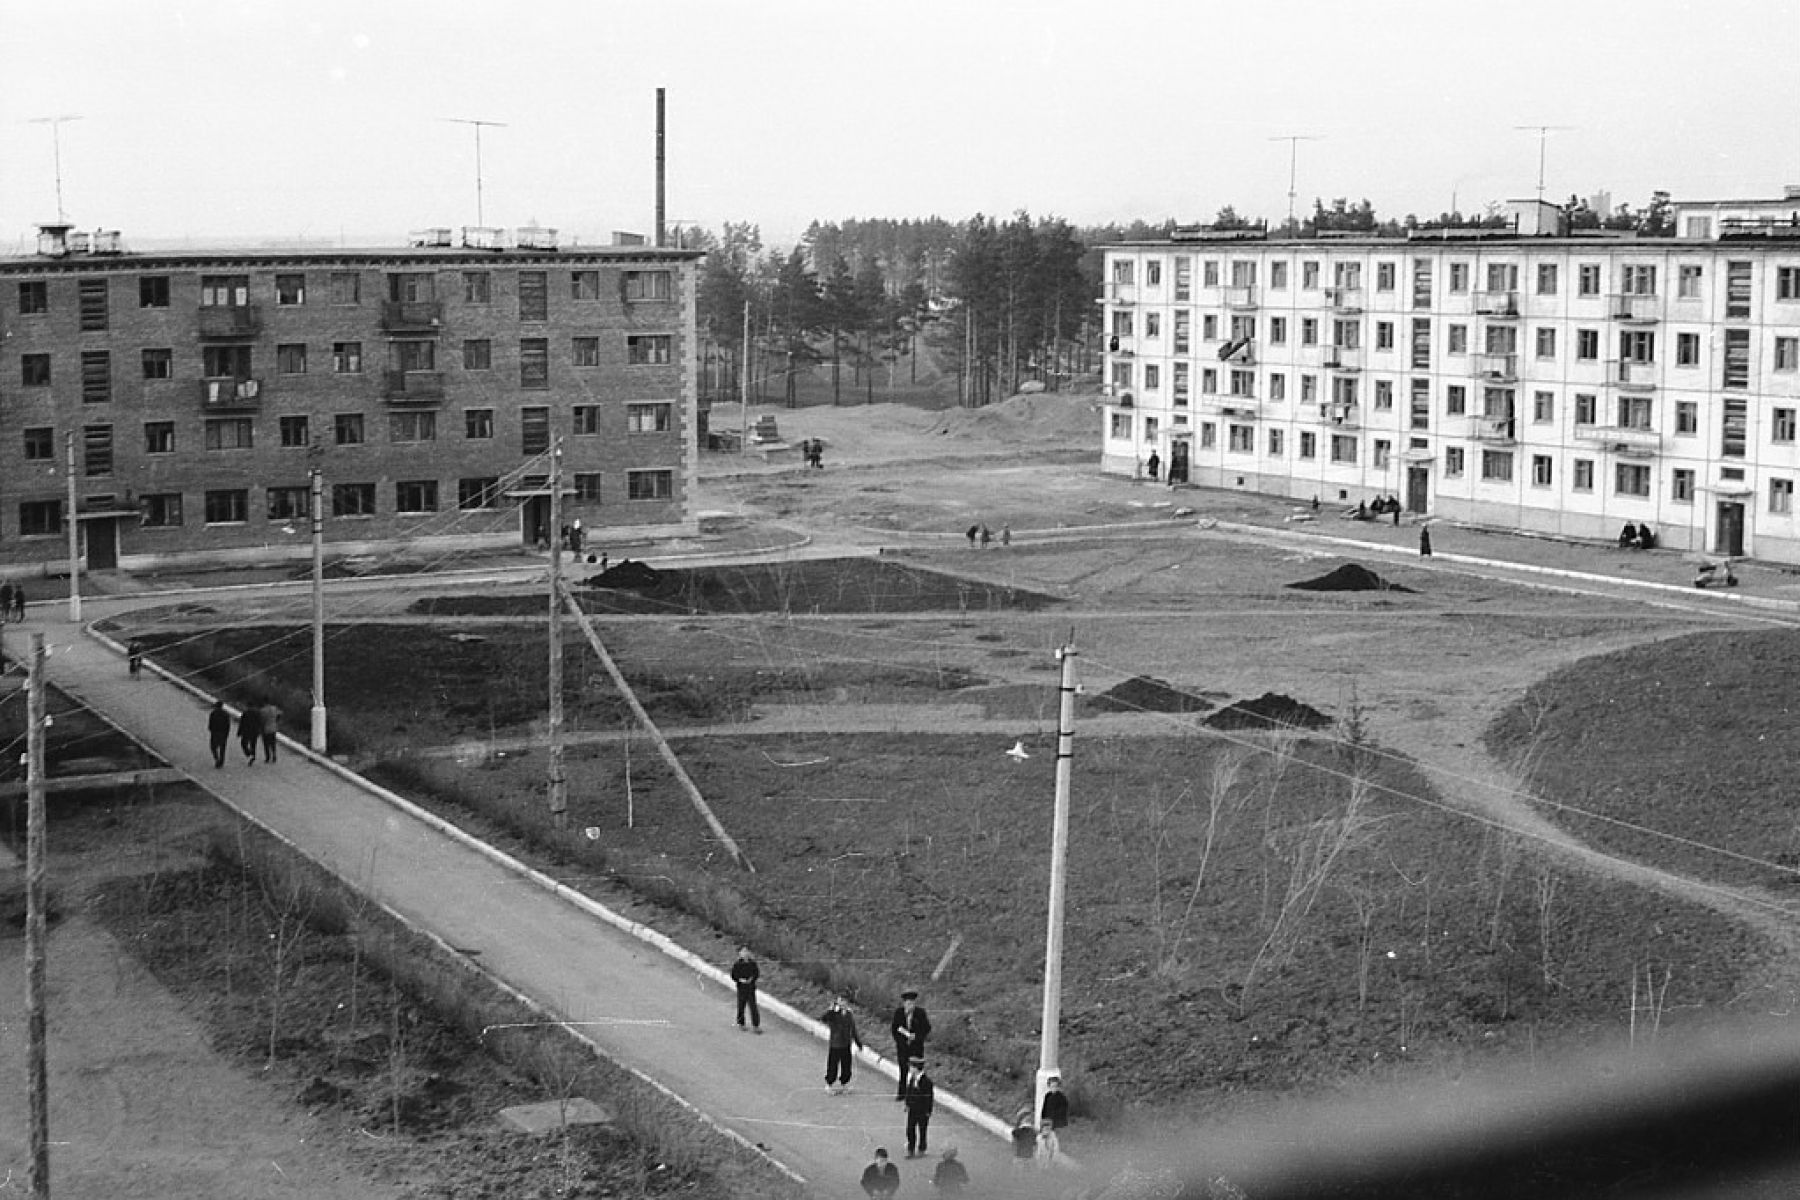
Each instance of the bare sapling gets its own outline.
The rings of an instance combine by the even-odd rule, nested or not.
[[[1175,924],[1173,937],[1164,957],[1164,972],[1172,969],[1178,959],[1182,942],[1190,929],[1198,901],[1205,883],[1213,852],[1223,831],[1226,816],[1240,790],[1239,781],[1248,760],[1248,750],[1234,749],[1222,752],[1214,759],[1208,780],[1207,801],[1207,817],[1200,857],[1182,914]]]
[[[296,880],[277,891],[271,885],[261,891],[268,930],[265,951],[268,966],[269,1028],[265,1069],[272,1068],[276,1061],[289,979],[302,959],[304,944],[310,933],[313,900],[302,883]]]

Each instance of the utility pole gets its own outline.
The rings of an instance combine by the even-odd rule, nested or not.
[[[84,119],[79,115],[61,115],[52,117],[34,118],[30,123],[51,125],[53,137],[54,173],[58,225],[67,224],[64,210],[60,158],[60,124]]]
[[[749,357],[751,309],[750,301],[746,300],[744,306],[743,333],[743,363],[740,370],[740,388],[741,414],[740,455],[747,455],[748,446],[749,420],[748,416],[749,402],[749,382],[748,363]]]
[[[1543,201],[1545,190],[1545,169],[1547,133],[1553,131],[1568,131],[1574,127],[1554,125],[1520,125],[1513,128],[1522,131],[1535,131],[1538,135],[1540,146],[1537,183],[1537,199]]]
[[[1047,1079],[1059,1075],[1059,1030],[1067,850],[1073,746],[1074,703],[1077,692],[1074,648],[1071,642],[1056,652],[1061,665],[1059,725],[1055,771],[1055,794],[1041,1036],[1040,1063],[1035,1082],[1033,1116],[1041,1114]]]
[[[562,529],[561,518],[561,468],[562,442],[559,436],[551,446],[550,497],[550,530],[551,552],[549,573],[548,742],[549,753],[548,784],[549,807],[556,829],[567,828],[567,783],[564,762],[563,729],[563,679],[561,577]]]
[[[310,717],[310,746],[316,753],[327,754],[327,710],[325,696],[322,501],[322,470],[315,464],[310,471],[310,498],[312,557],[312,702]],[[317,456],[320,447],[315,443],[311,452]]]
[[[46,825],[44,771],[44,729],[46,722],[44,682],[45,636],[39,631],[32,636],[27,705],[27,824],[26,921],[29,1165],[29,1189],[33,1200],[50,1200],[47,1073],[46,970]]]
[[[440,118],[446,122],[463,124],[472,126],[474,131],[477,207],[477,226],[485,226],[483,199],[483,186],[481,140],[481,130],[485,127],[506,127],[505,123],[480,119],[450,118]]]
[[[80,622],[82,615],[82,609],[79,580],[81,567],[80,536],[77,508],[77,489],[75,465],[75,433],[71,430],[65,434],[66,520],[67,551],[69,574],[68,616],[71,622]]]
[[[1322,139],[1315,136],[1305,135],[1288,135],[1273,137],[1267,140],[1288,142],[1290,146],[1290,180],[1287,194],[1288,200],[1288,225],[1294,228],[1296,216],[1297,145],[1300,140],[1313,141]]]

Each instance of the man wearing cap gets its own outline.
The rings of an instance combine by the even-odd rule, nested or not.
[[[896,1057],[899,1073],[896,1096],[897,1101],[905,1101],[909,1066],[912,1060],[923,1057],[931,1027],[929,1017],[925,1009],[917,1004],[918,991],[908,990],[902,993],[900,1006],[895,1010],[891,1024],[896,1050]]]
[[[909,1073],[904,1082],[904,1099],[907,1115],[906,1133],[908,1158],[923,1156],[928,1152],[928,1127],[934,1107],[934,1084],[927,1074],[924,1059],[914,1059]]]
[[[898,1190],[900,1183],[898,1169],[889,1161],[886,1149],[877,1148],[874,1152],[874,1159],[865,1169],[861,1177],[861,1187],[872,1200],[882,1200],[887,1197],[892,1197]]]

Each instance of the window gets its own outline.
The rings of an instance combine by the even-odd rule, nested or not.
[[[1160,337],[1160,314],[1148,311],[1145,315],[1145,338],[1150,339],[1156,339]]]
[[[1447,352],[1455,356],[1467,353],[1467,326],[1460,324],[1449,324],[1447,328]]]
[[[51,356],[46,353],[21,354],[21,386],[32,387],[48,387],[51,383]]]
[[[1580,361],[1597,361],[1599,357],[1600,347],[1599,331],[1592,329],[1577,329],[1576,358]]]
[[[1279,428],[1272,428],[1268,430],[1267,447],[1267,454],[1272,457],[1280,457],[1284,452],[1283,430]]]
[[[672,360],[672,335],[662,334],[658,335],[628,335],[626,339],[627,349],[627,361],[632,365],[668,365]]]
[[[1286,290],[1288,286],[1288,263],[1281,261],[1269,263],[1269,284],[1272,289],[1279,290]]]
[[[1160,287],[1162,264],[1160,260],[1153,259],[1146,262],[1145,287]]]
[[[1578,265],[1578,295],[1584,297],[1599,296],[1601,288],[1601,265],[1592,263]]]
[[[1183,309],[1175,311],[1173,321],[1172,352],[1179,355],[1191,353],[1191,311]]]
[[[249,379],[252,375],[252,347],[245,345],[222,345],[218,346],[203,346],[202,351],[203,360],[202,365],[203,378],[211,379]]]
[[[1313,346],[1318,344],[1319,324],[1317,318],[1305,317],[1300,320],[1300,344],[1304,346]]]
[[[548,450],[550,445],[549,407],[528,406],[520,409],[521,427],[521,449],[524,454],[539,454]]]
[[[1481,477],[1484,481],[1495,482],[1510,482],[1513,477],[1513,455],[1511,451],[1483,450],[1481,454]]]
[[[633,403],[626,406],[627,429],[628,433],[666,433],[672,430],[672,405],[668,403]]]
[[[19,535],[24,537],[56,535],[63,532],[62,502],[58,500],[23,501],[19,506]]]
[[[1396,264],[1392,262],[1379,262],[1376,267],[1376,290],[1380,292],[1392,292],[1396,286]]]
[[[1536,357],[1541,360],[1547,360],[1556,358],[1556,329],[1552,327],[1540,327],[1535,330],[1534,336]]]
[[[306,347],[304,343],[278,344],[276,357],[278,373],[286,375],[301,374],[306,373]]]
[[[335,342],[333,346],[333,371],[339,374],[359,374],[363,371],[362,352],[362,344],[358,342]]]
[[[1146,363],[1143,369],[1143,387],[1146,392],[1152,392],[1160,390],[1160,365],[1153,363]]]
[[[168,276],[140,276],[138,282],[140,308],[170,308],[170,281]]]
[[[1800,267],[1792,266],[1781,266],[1776,269],[1776,299],[1780,301],[1791,301],[1800,300]]]
[[[490,408],[474,408],[465,410],[465,438],[475,440],[487,440],[494,438],[494,410]]]
[[[347,271],[331,272],[329,279],[330,289],[330,303],[338,306],[357,305],[361,304],[361,277],[359,273]]]
[[[436,413],[428,411],[418,412],[395,412],[389,414],[389,439],[391,443],[412,443],[432,441],[436,439]]]
[[[171,421],[154,421],[144,423],[144,445],[146,454],[169,454],[175,452],[175,424]]]
[[[1228,450],[1235,453],[1254,454],[1254,427],[1234,423],[1227,426],[1228,442]]]
[[[1518,265],[1510,263],[1489,263],[1486,268],[1486,290],[1490,292],[1510,292],[1517,291]]]
[[[1202,286],[1212,288],[1219,286],[1220,274],[1218,260],[1204,260],[1202,264]]]
[[[84,426],[83,431],[83,474],[90,477],[111,475],[113,471],[113,428],[110,424]]]
[[[1317,376],[1310,374],[1301,374],[1300,379],[1300,400],[1304,403],[1310,403],[1317,400]]]
[[[1597,397],[1593,394],[1577,393],[1574,398],[1574,423],[1578,426],[1593,425],[1597,423]]]
[[[1788,336],[1776,336],[1774,340],[1774,370],[1782,372],[1790,372],[1800,369],[1800,338]]]
[[[1464,294],[1469,291],[1470,271],[1469,263],[1464,262],[1454,262],[1449,265],[1448,280],[1448,291],[1452,294]]]
[[[1353,320],[1334,320],[1332,334],[1334,346],[1353,349],[1360,347],[1360,322]]]
[[[107,279],[81,280],[78,286],[78,308],[79,328],[83,331],[103,331],[108,328],[109,318],[108,283]]]
[[[664,469],[627,470],[627,500],[667,500],[673,497],[673,471]]]
[[[1555,417],[1554,393],[1547,391],[1535,391],[1533,395],[1532,419],[1534,423],[1549,423],[1554,421]]]
[[[1591,492],[1594,488],[1594,461],[1586,459],[1575,459],[1572,464],[1572,491]]]
[[[145,380],[166,380],[172,378],[172,350],[166,348],[144,349],[141,353],[142,375]]]
[[[1547,455],[1533,455],[1531,461],[1533,486],[1542,487],[1551,487],[1553,480],[1553,459]]]
[[[362,445],[365,441],[364,416],[359,413],[344,413],[333,415],[334,442],[338,445]]]
[[[486,271],[464,271],[462,275],[463,279],[463,298],[466,305],[487,305],[492,303],[491,273]]]
[[[201,306],[206,307],[247,307],[249,302],[249,280],[247,275],[203,275],[201,281]]]
[[[591,368],[600,366],[600,338],[592,336],[579,336],[572,339],[571,348],[571,361],[573,366],[579,368]]]
[[[182,497],[180,493],[154,493],[140,495],[139,500],[140,523],[142,527],[154,528],[180,527],[183,523]]]
[[[282,448],[307,448],[310,444],[309,418],[304,415],[285,415],[278,419],[279,443]]]
[[[1303,460],[1314,460],[1317,455],[1317,435],[1311,431],[1300,431],[1299,438],[1298,457]]]
[[[1651,265],[1626,265],[1621,267],[1621,292],[1628,295],[1656,296],[1657,267]]]
[[[1791,443],[1795,442],[1796,420],[1796,409],[1778,406],[1772,412],[1771,440],[1776,443]]]
[[[1446,385],[1446,416],[1458,416],[1465,415],[1467,410],[1467,390],[1465,385],[1457,384]]]
[[[1622,361],[1643,364],[1650,364],[1655,362],[1655,333],[1648,331],[1629,331],[1621,331],[1619,343],[1619,356]]]
[[[1518,330],[1510,325],[1488,325],[1484,331],[1484,352],[1491,355],[1512,355],[1516,353],[1518,344]]]
[[[1460,447],[1445,447],[1444,469],[1446,477],[1461,477],[1465,472],[1465,450]]]
[[[1176,256],[1174,260],[1174,292],[1173,299],[1177,302],[1185,302],[1191,300],[1192,282],[1192,268],[1191,259],[1186,256]]]
[[[207,524],[242,524],[248,521],[248,491],[244,489],[207,490],[204,494],[204,519]]]
[[[1676,333],[1676,366],[1691,367],[1699,365],[1700,347],[1700,339],[1698,333]]]
[[[376,511],[375,498],[375,485],[371,483],[349,483],[345,484],[333,484],[331,489],[332,515],[338,518],[374,516]]]
[[[1536,272],[1536,294],[1546,296],[1558,294],[1559,272],[1558,265],[1553,263],[1546,263],[1537,265]]]
[[[273,522],[310,518],[310,486],[271,486],[266,489],[267,518]]]
[[[1110,436],[1115,439],[1130,439],[1132,431],[1132,419],[1128,414],[1120,413],[1112,413],[1110,420]]]
[[[1747,261],[1728,261],[1726,267],[1726,318],[1731,319],[1746,319],[1750,317],[1753,298],[1753,279],[1754,263]]]
[[[278,273],[275,277],[276,302],[278,306],[296,306],[305,304],[305,275],[300,273]]]
[[[583,270],[572,270],[570,274],[571,288],[571,299],[575,301],[596,301],[600,299],[600,274],[598,270]]]
[[[1113,282],[1130,286],[1134,281],[1134,261],[1129,259],[1114,259],[1113,264]]]
[[[1676,401],[1675,406],[1675,434],[1692,436],[1698,433],[1698,403],[1694,401]]]
[[[49,427],[28,427],[22,430],[22,457],[28,461],[41,461],[54,459],[53,429]]]
[[[1391,458],[1391,442],[1385,439],[1376,439],[1373,444],[1371,466],[1377,470],[1386,470],[1390,466]]]
[[[1268,376],[1269,397],[1270,402],[1283,402],[1287,399],[1286,390],[1287,377],[1285,373],[1276,372]]]
[[[1696,493],[1696,472],[1692,469],[1676,468],[1672,474],[1670,495],[1672,500],[1679,503],[1692,503]]]
[[[254,443],[254,422],[251,417],[211,418],[204,422],[204,448],[209,451],[253,449]]]
[[[597,472],[576,472],[573,476],[573,484],[576,500],[590,504],[601,503],[601,475]]]
[[[543,338],[520,339],[519,359],[521,387],[538,390],[547,389],[549,384],[548,340]]]
[[[520,271],[518,284],[519,296],[519,317],[520,321],[541,322],[548,319],[548,296],[547,273],[542,271]]]
[[[1330,462],[1342,464],[1356,464],[1358,456],[1358,439],[1352,435],[1332,434],[1330,440]]]
[[[1644,464],[1624,463],[1616,463],[1615,468],[1615,493],[1623,496],[1648,497],[1650,491],[1650,467]]]
[[[18,315],[40,315],[49,312],[47,281],[26,281],[18,284]]]
[[[80,356],[82,397],[84,404],[105,403],[111,400],[110,351],[96,351],[83,351]]]
[[[672,298],[672,273],[667,271],[625,271],[623,278],[623,295],[626,302],[649,301],[665,301]],[[1186,299],[1184,295],[1177,299]]]
[[[395,484],[396,512],[403,514],[431,513],[437,511],[438,501],[438,486],[435,480],[400,481]]]
[[[1793,510],[1794,483],[1792,479],[1780,478],[1770,478],[1769,483],[1769,512],[1777,514],[1790,514]]]
[[[1209,341],[1218,340],[1218,320],[1216,314],[1207,313],[1202,315],[1202,338]]]
[[[1703,279],[1703,269],[1701,265],[1685,264],[1678,267],[1678,299],[1700,299]]]
[[[1247,369],[1231,369],[1228,375],[1228,392],[1231,396],[1238,397],[1253,398],[1255,394],[1255,372]]]
[[[1725,329],[1722,360],[1721,387],[1728,389],[1740,390],[1748,388],[1750,369],[1750,331],[1746,329]]]
[[[600,434],[600,409],[599,405],[579,404],[572,407],[572,433],[577,436],[590,436]]]
[[[1393,350],[1395,342],[1394,323],[1387,321],[1377,321],[1375,325],[1375,349],[1380,350]]]
[[[457,509],[465,511],[492,509],[498,507],[499,495],[499,481],[497,477],[459,478],[458,486]]]
[[[1286,345],[1288,338],[1288,319],[1284,317],[1271,317],[1269,323],[1269,340],[1272,345]]]
[[[1430,380],[1422,378],[1412,378],[1410,382],[1409,409],[1409,428],[1417,430],[1426,430],[1430,428]]]
[[[1191,364],[1180,360],[1172,364],[1172,403],[1174,407],[1188,407],[1191,383]]]
[[[435,272],[429,271],[390,272],[386,275],[387,291],[387,300],[391,303],[406,305],[435,304],[437,297],[437,278]]]
[[[1301,287],[1305,290],[1315,290],[1319,287],[1320,265],[1317,261],[1306,261],[1302,263],[1301,276]]]

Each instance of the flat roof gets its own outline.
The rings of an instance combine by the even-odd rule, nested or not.
[[[187,248],[101,252],[84,251],[52,255],[33,253],[0,256],[0,269],[81,267],[86,268],[137,269],[210,264],[257,264],[355,262],[401,262],[458,264],[544,264],[573,261],[648,262],[681,263],[702,259],[706,251],[644,245],[581,246],[548,247],[486,249],[457,246],[347,247],[294,246]]]

